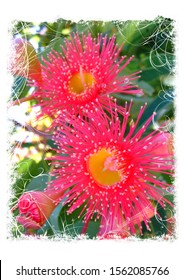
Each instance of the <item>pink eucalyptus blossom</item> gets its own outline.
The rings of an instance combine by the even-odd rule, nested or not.
[[[151,124],[154,114],[139,128],[139,121],[145,109],[146,105],[141,107],[137,119],[129,121],[131,105],[124,104],[126,113],[122,114],[115,105],[109,102],[109,106],[110,118],[101,108],[96,108],[95,112],[88,110],[83,117],[80,116],[76,117],[68,112],[63,113],[62,118],[57,118],[57,128],[54,138],[58,147],[56,150],[57,154],[51,158],[52,163],[55,167],[53,173],[56,179],[51,182],[47,188],[53,191],[56,190],[64,191],[60,199],[65,199],[64,205],[68,205],[68,215],[81,207],[81,211],[79,217],[83,217],[84,224],[82,233],[86,232],[88,225],[91,220],[100,221],[100,227],[99,234],[102,235],[108,232],[118,231],[119,235],[123,234],[123,227],[132,234],[136,234],[135,224],[142,234],[142,220],[149,231],[150,229],[149,223],[151,215],[155,210],[151,201],[156,201],[161,207],[165,208],[167,203],[171,203],[166,199],[165,195],[171,185],[160,178],[160,174],[166,174],[173,175],[174,163],[173,158],[168,155],[165,150],[165,145],[166,141],[157,141],[163,137],[163,132],[156,130],[148,133],[147,128]],[[144,210],[149,208],[149,212]],[[156,211],[155,215],[160,215]]]
[[[66,109],[78,114],[84,108],[90,109],[95,107],[99,104],[107,109],[107,98],[109,94],[116,93],[142,95],[142,90],[131,82],[138,78],[140,71],[130,74],[124,74],[122,73],[134,57],[119,56],[123,46],[119,47],[115,42],[115,36],[109,38],[106,36],[98,35],[98,38],[92,38],[90,32],[87,36],[82,33],[81,38],[78,33],[73,33],[69,39],[65,39],[64,46],[61,46],[61,53],[53,50],[48,54],[47,59],[42,58],[43,63],[42,68],[42,83],[33,83],[32,85],[37,87],[37,89],[33,94],[34,98],[38,101],[38,105],[41,106],[41,115],[45,114],[54,117],[59,115],[62,109]]]

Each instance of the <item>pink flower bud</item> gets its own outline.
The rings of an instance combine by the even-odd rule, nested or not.
[[[58,204],[60,200],[61,192],[60,193],[51,191],[52,190],[47,190],[43,192],[41,191],[33,191],[25,193],[20,197],[16,206],[19,210],[20,216],[17,217],[17,221],[25,227],[23,228],[30,229],[37,229],[41,228]]]
[[[34,48],[31,43],[24,39],[18,38],[12,40],[12,53],[11,55],[9,68],[11,73],[14,75],[18,76],[22,76],[28,78],[37,82],[41,82],[42,80],[41,70],[41,66],[37,56]]]
[[[152,151],[153,154],[161,156],[161,155],[168,156],[173,156],[174,154],[174,146],[173,142],[174,142],[173,136],[172,134],[168,132],[163,132],[165,133],[159,134],[156,138],[155,136],[154,142],[158,144],[158,148]]]

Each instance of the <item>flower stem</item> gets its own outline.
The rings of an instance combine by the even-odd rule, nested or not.
[[[45,138],[52,139],[53,134],[52,132],[50,133],[43,132],[39,130],[38,130],[30,125],[26,123],[23,125],[16,121],[12,119],[9,119],[16,125],[18,125],[25,128],[26,130],[34,133],[40,136]]]
[[[19,105],[24,102],[31,100],[35,99],[34,98],[34,96],[30,96],[32,95],[26,97],[19,99],[18,99],[9,103],[11,107],[12,106]]]

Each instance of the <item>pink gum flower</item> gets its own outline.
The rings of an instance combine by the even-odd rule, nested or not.
[[[100,233],[103,234],[108,220],[108,231],[114,230],[115,225],[121,226],[124,222],[128,227],[129,233],[136,234],[135,224],[142,233],[142,220],[149,231],[150,214],[144,211],[154,201],[164,208],[166,207],[166,203],[172,205],[166,197],[167,192],[171,185],[163,180],[160,175],[165,174],[173,176],[174,166],[174,159],[165,152],[165,141],[157,140],[163,137],[163,132],[156,130],[148,133],[147,129],[153,119],[154,113],[138,130],[139,122],[146,106],[141,107],[136,121],[129,121],[131,105],[125,104],[125,113],[122,115],[115,103],[113,104],[109,103],[109,117],[101,108],[96,108],[95,113],[89,110],[85,115],[76,117],[68,112],[63,113],[61,118],[57,120],[58,127],[55,132],[54,139],[57,145],[56,155],[51,158],[52,163],[55,167],[52,173],[55,178],[48,187],[52,190],[62,190],[68,194],[63,194],[62,198],[68,206],[68,214],[70,214],[78,208],[82,207],[79,217],[84,217],[84,222],[83,233],[86,232],[88,225],[91,220],[100,220]],[[142,215],[140,219],[140,212]]]
[[[46,114],[53,117],[59,115],[62,109],[66,109],[78,114],[81,111],[85,108],[90,109],[94,108],[99,104],[107,109],[108,109],[107,102],[106,100],[109,94],[116,93],[142,95],[142,90],[137,87],[132,81],[140,77],[139,75],[141,71],[139,71],[127,75],[122,73],[124,70],[134,57],[119,56],[122,49],[115,42],[115,36],[109,38],[100,34],[97,38],[92,38],[91,34],[86,35],[82,34],[80,37],[78,33],[73,33],[69,39],[65,39],[64,44],[61,48],[61,53],[53,50],[48,54],[47,59],[42,58],[43,63],[42,68],[42,72],[43,82],[40,84],[36,82],[31,84],[37,88],[33,94],[34,98],[38,101],[38,105],[42,107],[42,115]]]
[[[175,155],[174,154],[174,138],[172,134],[168,132],[163,132],[163,133],[159,135],[154,139],[155,143],[157,143],[157,148],[152,152],[156,155],[171,156]]]
[[[22,194],[18,201],[17,205],[13,208],[14,211],[17,207],[19,210],[19,214],[21,214],[17,217],[17,221],[24,226],[25,229],[38,229],[42,227],[51,214],[58,204],[60,200],[59,199],[61,195],[62,194],[55,191],[47,190],[45,191],[32,191]]]

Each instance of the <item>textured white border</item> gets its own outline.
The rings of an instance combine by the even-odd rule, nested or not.
[[[112,266],[166,266],[170,267],[171,272],[169,276],[165,276],[165,280],[181,279],[182,272],[183,260],[179,253],[183,252],[184,228],[184,161],[184,142],[183,138],[184,124],[184,92],[183,88],[184,72],[184,63],[183,59],[184,47],[184,22],[182,12],[182,0],[171,1],[159,0],[148,1],[106,0],[82,0],[34,1],[17,0],[13,1],[6,0],[1,6],[0,25],[1,29],[0,34],[0,78],[1,87],[0,94],[0,134],[1,164],[0,171],[1,175],[0,194],[0,259],[2,259],[2,279],[24,280],[28,279],[38,279],[32,276],[23,277],[15,275],[15,269],[23,265],[28,268],[36,266],[47,268],[53,268],[57,266],[66,268],[73,265],[77,268],[96,268],[107,269]],[[7,181],[8,162],[6,148],[7,148],[6,107],[6,101],[10,88],[6,74],[6,63],[8,44],[8,29],[12,20],[37,21],[53,21],[59,18],[69,19],[75,21],[82,20],[136,20],[153,19],[158,16],[168,17],[176,20],[177,34],[177,64],[176,91],[177,95],[176,102],[176,153],[177,175],[176,181],[177,195],[177,240],[170,242],[161,240],[140,242],[132,241],[128,242],[124,241],[94,241],[50,242],[43,240],[31,240],[13,241],[7,239],[7,231],[6,227],[7,221],[8,179]],[[100,276],[75,277],[63,276],[63,279],[111,279],[129,279],[124,276],[109,276],[107,273]],[[131,280],[149,279],[148,276],[131,276]],[[39,276],[38,280],[49,279],[53,277]],[[153,277],[150,279],[161,279],[162,275]],[[52,279],[60,279],[61,276],[55,277]]]

